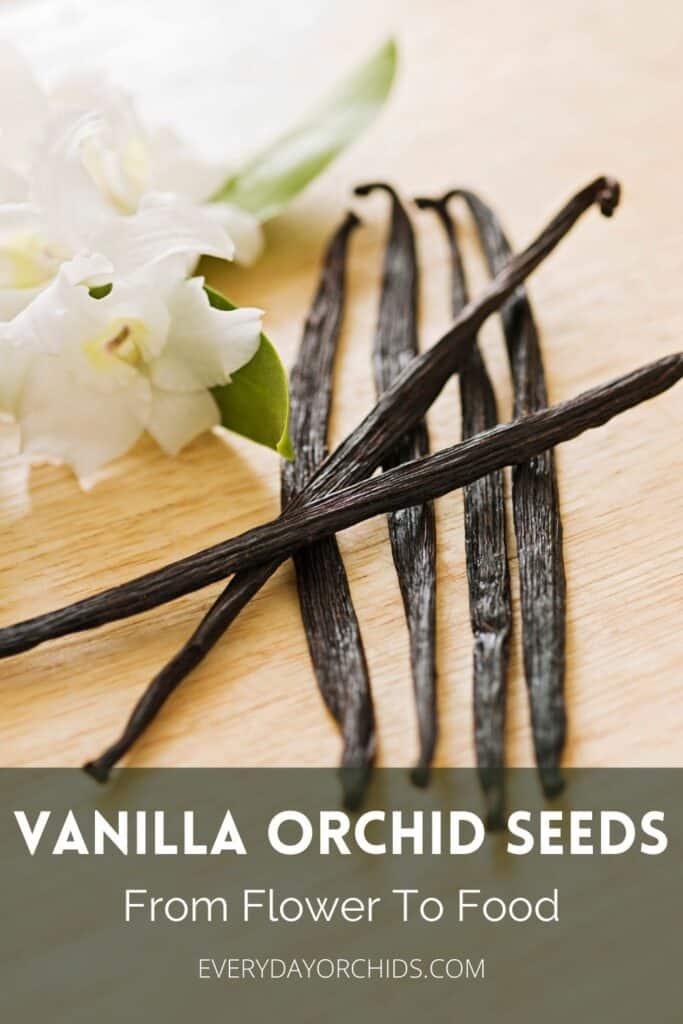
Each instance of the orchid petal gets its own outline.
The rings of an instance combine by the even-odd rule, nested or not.
[[[61,266],[67,280],[73,285],[86,284],[90,287],[97,287],[111,282],[114,274],[114,268],[110,260],[99,254],[83,251]]]
[[[265,243],[263,231],[260,221],[247,211],[228,203],[213,203],[204,205],[203,209],[218,221],[226,230],[233,242],[235,247],[234,260],[245,266],[252,266],[262,253]]]
[[[146,363],[160,355],[166,344],[170,325],[170,316],[165,300],[153,289],[148,287],[144,276],[140,280],[124,281],[115,284],[110,294],[100,300],[87,299],[89,303],[97,302],[98,312],[105,323],[121,322],[133,325],[138,324],[140,328],[138,342],[141,357]]]
[[[93,73],[81,73],[67,76],[52,92],[52,100],[76,115],[97,111],[106,128],[101,141],[108,143],[111,154],[110,160],[100,170],[111,170],[118,181],[124,176],[128,179],[125,189],[137,188],[138,194],[132,198],[134,206],[144,192],[152,188],[149,146],[146,131],[139,119],[131,98],[125,91],[113,87],[102,80],[101,76]],[[99,184],[106,187],[106,181]]]
[[[68,271],[62,268],[56,278],[45,288],[39,290],[32,301],[9,321],[0,325],[0,340],[32,354],[58,352],[61,348],[68,335],[66,322],[69,305],[79,300],[82,292],[87,297],[87,291],[73,286],[68,278]]]
[[[112,218],[109,223],[92,238],[90,247],[110,258],[118,274],[127,276],[150,264],[174,257],[186,255],[194,261],[201,255],[209,255],[224,259],[232,259],[234,247],[225,230],[203,210],[175,197],[150,194],[143,201],[138,212],[134,216]]]
[[[83,388],[60,357],[48,357],[34,361],[25,381],[18,416],[21,427],[24,451],[32,456],[68,463],[80,478],[87,478],[108,462],[126,452],[136,441],[143,431],[150,409],[150,388],[144,377],[140,374],[134,386],[119,389],[106,395]]]
[[[0,288],[15,290],[34,289],[41,286],[54,277],[64,254],[48,243],[44,224],[36,208],[28,203],[0,203]]]
[[[201,373],[195,372],[193,366],[182,358],[174,355],[168,349],[154,360],[150,368],[150,376],[155,388],[168,392],[178,392],[185,393],[201,391],[206,389]]]
[[[165,301],[142,282],[120,282],[102,299],[93,298],[86,287],[74,285],[71,280],[77,273],[79,260],[63,266],[55,282],[39,295],[30,307],[4,328],[0,327],[0,339],[4,335],[15,344],[39,352],[58,352],[85,388],[107,394],[120,388],[135,385],[142,365],[157,356],[164,348],[169,330],[169,314]],[[130,363],[121,357],[109,347],[123,331],[132,346]],[[83,258],[81,272],[104,266],[97,257],[90,262]]]
[[[31,355],[26,351],[18,349],[14,346],[6,343],[0,343],[0,415],[8,415],[14,417],[16,414],[23,385],[31,360]]]
[[[199,435],[220,424],[220,414],[216,403],[208,391],[173,393],[154,388],[152,392],[152,405],[146,429],[168,455],[174,455]]]
[[[0,162],[16,172],[21,172],[26,166],[31,156],[31,149],[48,111],[48,99],[34,77],[29,65],[12,46],[3,42],[0,46]]]
[[[62,141],[72,155],[77,157],[113,212],[129,214],[135,211],[142,196],[152,188],[152,166],[147,137],[130,98],[125,92],[111,87],[92,74],[69,76],[53,93],[53,100],[63,108],[58,117],[54,118],[56,137],[63,132]],[[90,129],[76,140],[83,117],[90,121]],[[70,150],[67,141],[69,134],[77,152]]]
[[[215,309],[210,304],[203,286],[203,278],[195,278],[179,284],[170,298],[171,327],[164,355],[187,365],[200,385],[207,388],[228,383],[231,374],[247,363],[255,354],[259,346],[263,312],[252,308],[242,308],[229,311]],[[162,360],[151,366],[152,379],[158,387],[173,389],[173,381],[169,379],[169,365]]]
[[[38,231],[44,227],[40,213],[36,206],[28,202],[23,201],[14,203],[8,202],[0,204],[0,237],[5,237],[19,231]]]
[[[5,203],[20,203],[26,201],[28,194],[28,184],[26,180],[22,175],[17,173],[9,167],[4,165],[0,165],[0,202]]]
[[[23,288],[19,289],[11,288],[0,288],[0,325],[4,323],[12,320],[29,306],[42,291],[41,287],[34,288]]]
[[[195,259],[202,255],[210,255],[225,259],[232,258],[234,247],[224,228],[213,218],[186,200],[163,193],[146,193],[135,212],[125,209],[127,180],[121,171],[120,181],[115,167],[117,156],[113,145],[107,150],[107,133],[112,134],[104,118],[96,114],[76,115],[72,112],[55,119],[47,135],[32,182],[32,197],[36,205],[46,211],[49,233],[74,252],[84,248],[103,253],[112,261],[117,273],[127,276],[150,263],[182,254]],[[96,159],[101,172],[93,177],[93,164]]]
[[[96,247],[89,244],[92,236],[105,228],[112,218],[113,211],[109,202],[87,169],[84,160],[84,152],[88,146],[96,145],[106,129],[102,118],[97,113],[78,114],[63,112],[51,119],[38,151],[31,183],[31,199],[44,213],[50,235],[72,251]]]
[[[36,296],[32,303],[11,321],[0,325],[0,340],[36,354],[57,353],[69,360],[74,372],[79,372],[85,384],[98,390],[109,391],[135,380],[137,370],[107,351],[107,341],[126,325],[133,332],[141,360],[152,358],[163,349],[168,332],[169,316],[165,302],[142,283],[120,283],[103,299],[91,298],[87,286],[76,284],[81,277],[105,276],[109,264],[98,256],[84,254],[78,258],[62,266],[56,278]]]

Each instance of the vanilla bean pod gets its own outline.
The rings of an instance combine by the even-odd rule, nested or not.
[[[554,795],[563,788],[560,764],[566,733],[566,716],[564,692],[566,629],[566,588],[558,482],[553,451],[546,451],[512,469],[512,497],[518,557],[524,667],[530,705],[536,760],[546,795]],[[513,419],[546,407],[548,402],[544,369],[537,328],[525,289],[521,285],[500,310],[514,389]],[[512,255],[512,249],[495,212],[475,194],[467,190],[455,190],[468,204],[474,218],[491,275],[495,276]]]
[[[683,378],[683,353],[675,353],[587,391],[572,399],[486,431],[442,451],[402,465],[377,476],[348,485],[336,491],[313,495],[286,515],[245,532],[220,545],[226,572],[238,572],[279,559],[281,563],[298,549],[374,516],[436,498],[467,485],[480,477],[509,465],[516,465],[547,449],[572,439],[584,432],[602,425],[620,413],[667,390]]]
[[[683,378],[683,353],[675,353],[587,391],[572,399],[487,431],[450,448],[334,491],[313,496],[290,513],[234,537],[220,546],[227,572],[243,573],[245,569],[278,559],[282,562],[299,548],[374,516],[444,495],[505,466],[518,464],[538,453],[602,425],[617,415],[664,392]]]
[[[375,722],[366,657],[345,569],[336,538],[330,536],[295,553],[294,558],[300,607],[311,659],[320,691],[328,708],[340,727],[343,739],[341,775],[346,807],[356,806],[363,794],[375,752]],[[283,462],[281,474],[282,509],[295,498],[328,454],[327,441],[332,395],[334,363],[344,310],[346,260],[349,235],[360,220],[351,212],[333,238],[325,255],[321,280],[305,325],[301,346],[291,376],[291,407],[290,430],[296,457],[295,462]]]
[[[453,373],[457,372],[480,326],[512,294],[517,286],[543,261],[587,209],[597,203],[604,216],[611,216],[619,200],[619,185],[613,178],[599,177],[571,198],[526,250],[511,259],[477,301],[468,304],[446,335],[433,347],[414,359],[361,423],[323,463],[309,483],[280,518],[284,525],[308,499],[371,475],[397,436],[421,417]],[[58,610],[0,629],[0,657],[20,653],[48,640],[136,614],[208,585],[230,574],[222,555],[233,546],[230,540]],[[234,577],[208,614],[225,629],[283,561],[283,556]]]
[[[474,730],[478,772],[487,801],[487,817],[490,828],[500,827],[504,817],[504,731],[510,636],[512,625],[512,613],[505,523],[504,472],[500,470],[481,478],[464,488],[465,541],[471,626],[474,638],[473,661]],[[499,422],[494,390],[479,347],[476,341],[459,375],[463,439],[494,427]],[[468,301],[467,286],[454,220],[449,213],[447,195],[440,199],[419,198],[415,201],[421,209],[433,209],[443,226],[450,250],[452,279],[451,286],[453,315],[457,316]]]
[[[427,784],[437,738],[436,691],[436,527],[433,502],[392,512],[389,517],[389,536],[409,633],[411,667],[418,722],[419,758],[411,776],[417,785]],[[390,229],[385,252],[381,295],[373,354],[375,384],[378,397],[392,385],[406,366],[418,353],[417,324],[418,289],[418,271],[414,232],[408,216],[394,189],[385,183],[373,183],[355,188],[356,195],[365,196],[378,188],[388,192],[391,199]],[[421,419],[400,437],[382,460],[382,468],[386,470],[429,453],[429,438],[425,419]]]
[[[301,612],[315,674],[324,702],[341,728],[344,745],[340,772],[346,806],[355,806],[362,796],[375,752],[375,723],[365,654],[344,566],[335,536],[331,536],[295,553],[294,559]],[[327,436],[332,394],[334,360],[342,321],[345,292],[345,267],[349,235],[360,222],[355,214],[349,213],[332,239],[325,254],[320,282],[305,324],[301,346],[290,379],[290,433],[296,455],[294,462],[283,462],[281,474],[282,504],[286,507],[327,455]],[[114,765],[130,750],[179,683],[200,663],[222,634],[216,604],[190,639],[152,681],[132,712],[120,737],[84,769],[101,783],[107,780]]]
[[[683,353],[665,358],[572,400],[476,436],[460,445],[331,494],[325,494],[296,509],[291,523],[285,516],[222,545],[228,568],[242,566],[235,580],[240,581],[240,596],[249,599],[249,585],[257,589],[261,576],[244,571],[246,565],[275,552],[280,561],[293,550],[375,514],[437,496],[524,459],[601,424],[621,412],[666,390],[683,377]],[[122,737],[100,759],[85,766],[94,777],[104,782],[113,766],[155,716],[167,697],[223,634],[225,627],[222,599],[216,602],[188,643],[150,685],[137,706]]]

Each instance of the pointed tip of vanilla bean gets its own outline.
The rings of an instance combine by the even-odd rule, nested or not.
[[[502,763],[494,766],[482,766],[477,770],[485,802],[485,826],[488,832],[499,832],[505,827],[505,786],[504,767]]]
[[[439,198],[423,196],[415,197],[414,200],[415,205],[421,210],[435,209],[436,210],[443,210],[452,196],[457,194],[456,190],[451,190]]]
[[[559,758],[555,756],[549,755],[538,761],[538,770],[540,779],[544,794],[548,798],[553,798],[561,794],[565,787],[565,779],[561,771],[559,763]]]
[[[363,222],[359,215],[353,209],[349,209],[343,222],[337,233],[337,237],[343,233],[348,232],[357,227],[362,226]]]
[[[602,214],[606,217],[611,217],[619,204],[621,196],[621,185],[617,179],[609,175],[601,175],[596,178],[585,187],[575,198],[586,199],[597,204]]]
[[[377,181],[356,186],[353,191],[356,196],[364,197],[375,191],[380,190],[389,194],[396,202],[400,202],[398,195],[394,187],[390,184],[386,182]]]
[[[372,762],[358,764],[343,764],[338,769],[338,776],[341,784],[343,805],[344,809],[351,811],[358,809],[364,798],[370,779],[372,771]]]
[[[82,767],[82,771],[100,784],[104,785],[109,781],[111,774],[112,764],[108,762],[107,757],[101,757],[96,760],[86,762]]]
[[[420,759],[410,772],[410,778],[413,785],[419,788],[426,788],[429,784],[431,776],[431,759],[427,760]]]
[[[621,197],[621,186],[617,179],[610,176],[604,176],[602,180],[604,182],[604,186],[598,197],[598,200],[601,212],[605,217],[611,217],[615,210],[619,204]]]

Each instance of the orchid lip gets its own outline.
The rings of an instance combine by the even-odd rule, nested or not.
[[[131,335],[131,328],[126,324],[121,329],[118,333],[106,343],[105,347],[108,352],[127,362],[135,363],[139,361],[140,355],[139,349]]]
[[[95,337],[88,340],[84,346],[86,352],[95,368],[102,371],[112,370],[116,363],[124,363],[133,368],[139,367],[145,358],[145,340],[149,330],[143,321],[115,320],[110,322],[106,328]]]

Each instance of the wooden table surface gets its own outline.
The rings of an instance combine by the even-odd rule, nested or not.
[[[551,399],[559,400],[683,346],[681,143],[683,8],[666,0],[574,0],[571,4],[372,0],[339,4],[254,2],[229,15],[220,0],[103,5],[53,0],[49,4],[5,2],[0,13],[0,35],[21,44],[47,80],[73,67],[107,67],[114,78],[142,95],[146,112],[173,121],[214,154],[239,152],[274,133],[391,30],[399,37],[403,65],[390,105],[375,127],[268,230],[268,252],[252,271],[211,267],[210,280],[237,301],[266,307],[268,332],[291,364],[326,238],[346,207],[352,183],[385,177],[410,196],[467,183],[496,203],[515,242],[523,245],[570,193],[598,173],[613,173],[624,183],[623,205],[611,223],[591,211],[530,283],[545,352]],[[571,765],[683,765],[681,671],[683,462],[680,388],[558,450],[569,596],[567,696],[571,722],[566,760]],[[206,436],[171,461],[145,440],[84,495],[67,469],[0,460],[0,620],[6,624],[90,594],[268,519],[278,511],[279,473],[275,455],[238,439]],[[317,694],[298,612],[292,568],[287,564],[258,594],[217,649],[173,698],[127,762],[134,765],[316,765],[336,763],[340,742]],[[146,682],[183,642],[220,588],[213,587],[141,617],[50,644],[3,663],[0,688],[1,760],[6,765],[78,765],[114,738]],[[345,532],[341,542],[367,649],[378,714],[381,764],[407,765],[417,750],[405,627],[383,518]],[[471,659],[460,493],[438,501],[440,721],[439,765],[472,764]],[[353,240],[349,306],[339,363],[333,441],[355,425],[374,400],[369,361],[388,202],[379,195],[356,205],[368,225]],[[421,340],[426,347],[448,324],[447,251],[433,217],[416,215],[422,271]],[[510,678],[508,744],[510,764],[532,762],[528,714],[516,627]],[[457,382],[450,382],[428,417],[435,449],[459,439]],[[498,323],[490,322],[482,335],[504,416],[511,414],[510,385]],[[470,224],[464,223],[473,285],[485,280]]]

